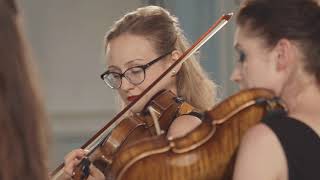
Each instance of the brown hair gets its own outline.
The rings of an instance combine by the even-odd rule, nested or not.
[[[129,13],[117,21],[106,35],[106,47],[108,42],[121,35],[126,33],[143,36],[149,40],[154,46],[154,48],[159,55],[163,54],[173,49],[176,49],[184,53],[190,46],[181,29],[177,18],[172,15],[166,10],[157,6],[147,6],[145,7],[139,8],[135,11]],[[201,110],[206,110],[210,108],[214,105],[216,96],[216,86],[208,77],[193,54],[183,65],[177,75],[177,83],[178,95],[183,97],[191,104],[195,107]]]
[[[48,175],[46,165],[46,151],[45,147],[46,137],[44,132],[46,119],[42,107],[41,101],[37,92],[34,80],[30,73],[30,61],[26,58],[23,37],[19,30],[17,22],[17,10],[13,1],[9,0],[0,0],[0,77],[0,130],[1,134],[0,139],[0,160],[1,164],[0,175],[0,180],[13,180],[17,179],[34,180],[41,180],[48,179]]]
[[[261,36],[266,40],[266,44],[270,47],[274,47],[280,39],[285,38],[297,42],[304,55],[305,69],[308,73],[314,74],[319,84],[320,84],[320,23],[319,24],[320,16],[320,8],[316,1],[310,0],[253,0],[251,1],[247,1],[241,9],[237,18],[237,23],[241,26],[245,26],[249,28],[251,32],[254,32],[254,35]]]

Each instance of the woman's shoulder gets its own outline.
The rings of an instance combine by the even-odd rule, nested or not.
[[[262,123],[260,123],[248,129],[243,137],[243,140],[248,140],[246,141],[250,142],[256,138],[258,138],[262,140],[265,140],[269,142],[275,139],[276,137],[272,130],[266,125]],[[259,142],[254,142],[257,143]]]
[[[179,116],[175,119],[174,120],[169,128],[167,137],[175,138],[180,137],[186,134],[191,131],[198,126],[201,122],[201,121],[199,118],[199,117],[192,115],[182,115],[184,116]]]
[[[240,149],[241,151],[246,150],[242,153],[248,152],[257,153],[262,153],[271,154],[270,149],[272,150],[277,149],[281,149],[281,145],[274,132],[266,125],[262,123],[261,123],[254,126],[247,131],[244,135],[241,140]]]
[[[235,179],[273,179],[277,179],[286,177],[286,162],[285,155],[283,151],[280,143],[273,131],[266,125],[261,123],[249,129],[242,138],[237,157],[235,172]]]

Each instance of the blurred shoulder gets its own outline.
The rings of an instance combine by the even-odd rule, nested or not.
[[[249,180],[258,179],[262,180],[265,179],[283,179],[283,177],[287,177],[285,173],[287,168],[285,154],[279,141],[277,137],[273,131],[266,125],[261,123],[249,129],[242,138],[237,157],[235,171],[234,175],[235,179],[245,179]]]
[[[166,136],[174,138],[180,137],[186,134],[191,131],[195,128],[200,124],[201,124],[201,120],[198,117],[190,115],[184,115],[176,118],[172,123],[168,131],[168,135]]]

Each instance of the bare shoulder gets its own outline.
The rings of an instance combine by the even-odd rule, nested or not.
[[[168,131],[168,137],[176,138],[184,135],[191,131],[198,126],[201,122],[202,121],[198,118],[194,116],[188,115],[184,115],[176,118],[171,125]]]
[[[276,136],[270,128],[263,124],[259,124],[248,130],[242,139],[241,142],[237,157],[234,175],[234,180],[240,180],[244,179],[249,180],[258,179],[262,180],[266,179],[271,180],[282,179],[286,177],[286,162],[285,155],[282,149],[281,145]]]

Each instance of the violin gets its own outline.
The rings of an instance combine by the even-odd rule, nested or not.
[[[205,117],[202,123],[195,129],[184,136],[173,139],[162,134],[163,135],[149,137],[133,144],[129,147],[121,150],[114,159],[114,163],[108,175],[110,179],[123,180],[136,180],[134,179],[145,180],[149,179],[158,180],[178,180],[182,179],[187,180],[200,180],[211,179],[215,180],[232,179],[232,175],[237,149],[240,143],[241,138],[247,129],[258,123],[267,112],[274,111],[286,111],[285,106],[281,100],[275,96],[272,91],[265,89],[248,89],[240,92],[228,98],[210,110],[205,112]]]
[[[170,91],[163,90],[158,93],[147,103],[146,107],[151,108],[155,113],[157,120],[157,124],[154,123],[153,118],[149,112],[145,110],[140,114],[135,114],[126,118],[117,126],[116,126],[104,142],[94,151],[89,154],[87,159],[82,162],[82,165],[78,166],[75,171],[75,175],[74,179],[85,179],[87,175],[83,171],[88,173],[89,169],[85,170],[87,169],[91,162],[102,172],[107,176],[109,174],[110,168],[114,161],[113,158],[115,157],[119,150],[124,149],[129,145],[139,141],[144,138],[156,136],[168,130],[172,122],[176,116],[180,116],[182,114],[186,114],[193,111],[193,107],[185,102]],[[155,125],[159,125],[159,129],[162,131],[157,132]]]
[[[126,149],[131,145],[139,142],[143,139],[153,137],[160,137],[166,134],[161,132],[161,129],[166,131],[175,117],[177,113],[182,113],[189,112],[193,110],[191,106],[178,100],[172,92],[165,91],[151,101],[147,106],[150,113],[135,114],[131,116],[126,116],[128,111],[143,97],[166,76],[178,65],[184,62],[218,31],[227,24],[233,14],[232,13],[222,16],[210,27],[208,31],[204,34],[177,60],[164,72],[148,87],[143,91],[139,97],[128,105],[91,138],[84,144],[81,148],[89,151],[86,158],[82,160],[75,170],[75,174],[72,179],[82,180],[87,178],[89,174],[89,165],[92,163],[98,167],[106,176],[110,175],[110,171],[116,162],[114,159],[120,151]],[[58,179],[63,172],[63,168],[64,164],[60,164],[51,174],[51,179]],[[157,123],[155,123],[154,119],[157,119]]]

